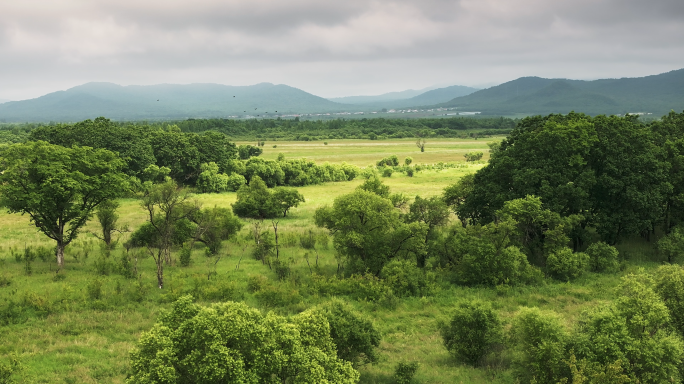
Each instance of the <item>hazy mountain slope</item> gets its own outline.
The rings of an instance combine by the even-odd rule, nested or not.
[[[441,103],[450,100],[454,98],[468,95],[478,91],[478,89],[464,86],[456,85],[452,86],[431,90],[411,98],[405,101],[407,106],[420,105],[429,105]]]
[[[339,103],[356,105],[369,104],[383,103],[401,100],[405,100],[417,96],[436,88],[434,87],[430,87],[419,90],[415,90],[411,89],[407,90],[387,93],[379,95],[365,96],[351,96],[332,98],[328,98],[328,100]]]
[[[673,109],[677,111],[684,111],[684,69],[662,74],[638,78],[609,79],[589,81],[527,77],[521,78],[437,105],[443,107],[456,107],[465,111],[480,111],[487,114],[533,114],[566,113],[573,110],[590,114],[619,114],[641,112],[663,115]]]
[[[278,113],[337,111],[347,107],[289,86],[264,83],[251,86],[229,86],[214,84],[200,84],[180,85],[166,84],[147,86],[121,86],[109,83],[88,83],[68,90],[51,93],[35,99],[11,102],[0,105],[0,121],[75,121],[102,116],[119,120],[178,119],[192,117],[225,117],[231,115]]]

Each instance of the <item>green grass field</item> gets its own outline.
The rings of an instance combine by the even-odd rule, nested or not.
[[[16,262],[13,253],[23,251],[25,246],[52,245],[29,222],[26,216],[0,213],[0,312],[0,316],[10,316],[12,310],[20,312],[12,324],[0,326],[0,359],[16,353],[23,366],[16,378],[21,383],[124,383],[128,369],[128,353],[142,332],[150,328],[160,312],[182,293],[211,291],[215,287],[228,284],[230,298],[245,302],[264,311],[272,310],[282,314],[293,314],[330,299],[311,292],[307,287],[311,274],[305,258],[306,251],[297,245],[298,236],[311,230],[324,235],[323,230],[314,227],[312,217],[316,208],[332,203],[337,196],[351,192],[362,180],[298,188],[307,200],[278,223],[282,246],[280,257],[290,263],[294,277],[280,282],[269,267],[250,257],[249,231],[257,222],[245,220],[245,227],[235,239],[226,243],[219,257],[208,258],[197,246],[191,267],[169,266],[165,268],[166,288],[157,290],[154,261],[138,250],[140,279],[127,279],[116,273],[115,264],[124,250],[120,245],[107,260],[102,256],[98,240],[90,233],[98,228],[90,222],[77,241],[68,247],[64,279],[54,279],[55,262],[36,260],[32,265],[32,275],[26,275],[25,262]],[[619,275],[588,274],[571,284],[548,281],[539,286],[494,289],[461,287],[439,280],[436,294],[426,297],[400,299],[395,309],[371,302],[351,300],[351,305],[373,319],[382,335],[380,363],[360,367],[361,383],[391,383],[394,366],[400,361],[416,361],[421,364],[415,379],[420,383],[514,383],[503,356],[499,369],[474,369],[454,362],[443,347],[438,328],[438,321],[449,319],[450,311],[458,300],[476,298],[491,301],[504,319],[510,319],[520,306],[535,306],[560,312],[570,325],[584,309],[613,298],[613,288],[619,283]],[[274,158],[281,152],[290,158],[306,157],[319,162],[349,163],[365,166],[389,155],[412,156],[415,163],[463,161],[463,153],[474,150],[486,151],[486,140],[429,140],[425,153],[420,153],[411,140],[371,141],[329,141],[328,143],[266,142],[263,157]],[[383,179],[393,192],[402,192],[410,196],[434,196],[466,174],[474,172],[483,164],[470,164],[460,168],[419,172],[412,178],[399,174]],[[247,291],[247,280],[253,275],[265,275],[286,295],[282,306],[266,303]],[[625,273],[640,267],[651,269],[657,265],[648,244],[635,240],[620,247],[622,251],[629,250],[632,259]],[[122,199],[119,222],[135,229],[146,219],[137,199]],[[337,265],[331,241],[318,246],[320,274],[334,276]],[[229,207],[235,200],[235,193],[195,195],[204,207]],[[94,300],[88,293],[95,280],[102,283],[102,297]],[[97,266],[103,259],[109,274],[99,276]],[[265,230],[272,224],[266,220],[261,226]],[[315,255],[311,254],[308,261],[314,262]]]

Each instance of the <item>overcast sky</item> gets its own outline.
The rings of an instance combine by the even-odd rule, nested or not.
[[[0,99],[22,100],[92,81],[114,82],[120,85],[200,82],[240,85],[268,82],[290,85],[324,97],[374,94],[439,85],[491,86],[523,76],[533,76],[590,79],[610,77],[636,77],[684,68],[684,0],[673,0],[321,0],[0,0]]]

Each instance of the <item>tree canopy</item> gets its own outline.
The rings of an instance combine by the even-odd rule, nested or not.
[[[0,204],[11,212],[27,214],[38,230],[57,243],[57,262],[60,269],[64,264],[64,248],[74,240],[99,205],[119,196],[126,187],[127,177],[121,172],[124,162],[114,153],[108,150],[74,146],[68,148],[39,141],[13,145],[3,151],[0,161]]]

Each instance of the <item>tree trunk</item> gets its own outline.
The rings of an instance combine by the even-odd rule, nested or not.
[[[56,253],[58,270],[61,270],[64,266],[64,252],[65,246],[62,242],[58,242],[57,247],[57,255]]]
[[[159,289],[163,289],[163,283],[164,285],[163,276],[163,262],[161,254],[159,258],[157,261],[157,271],[158,287]]]

